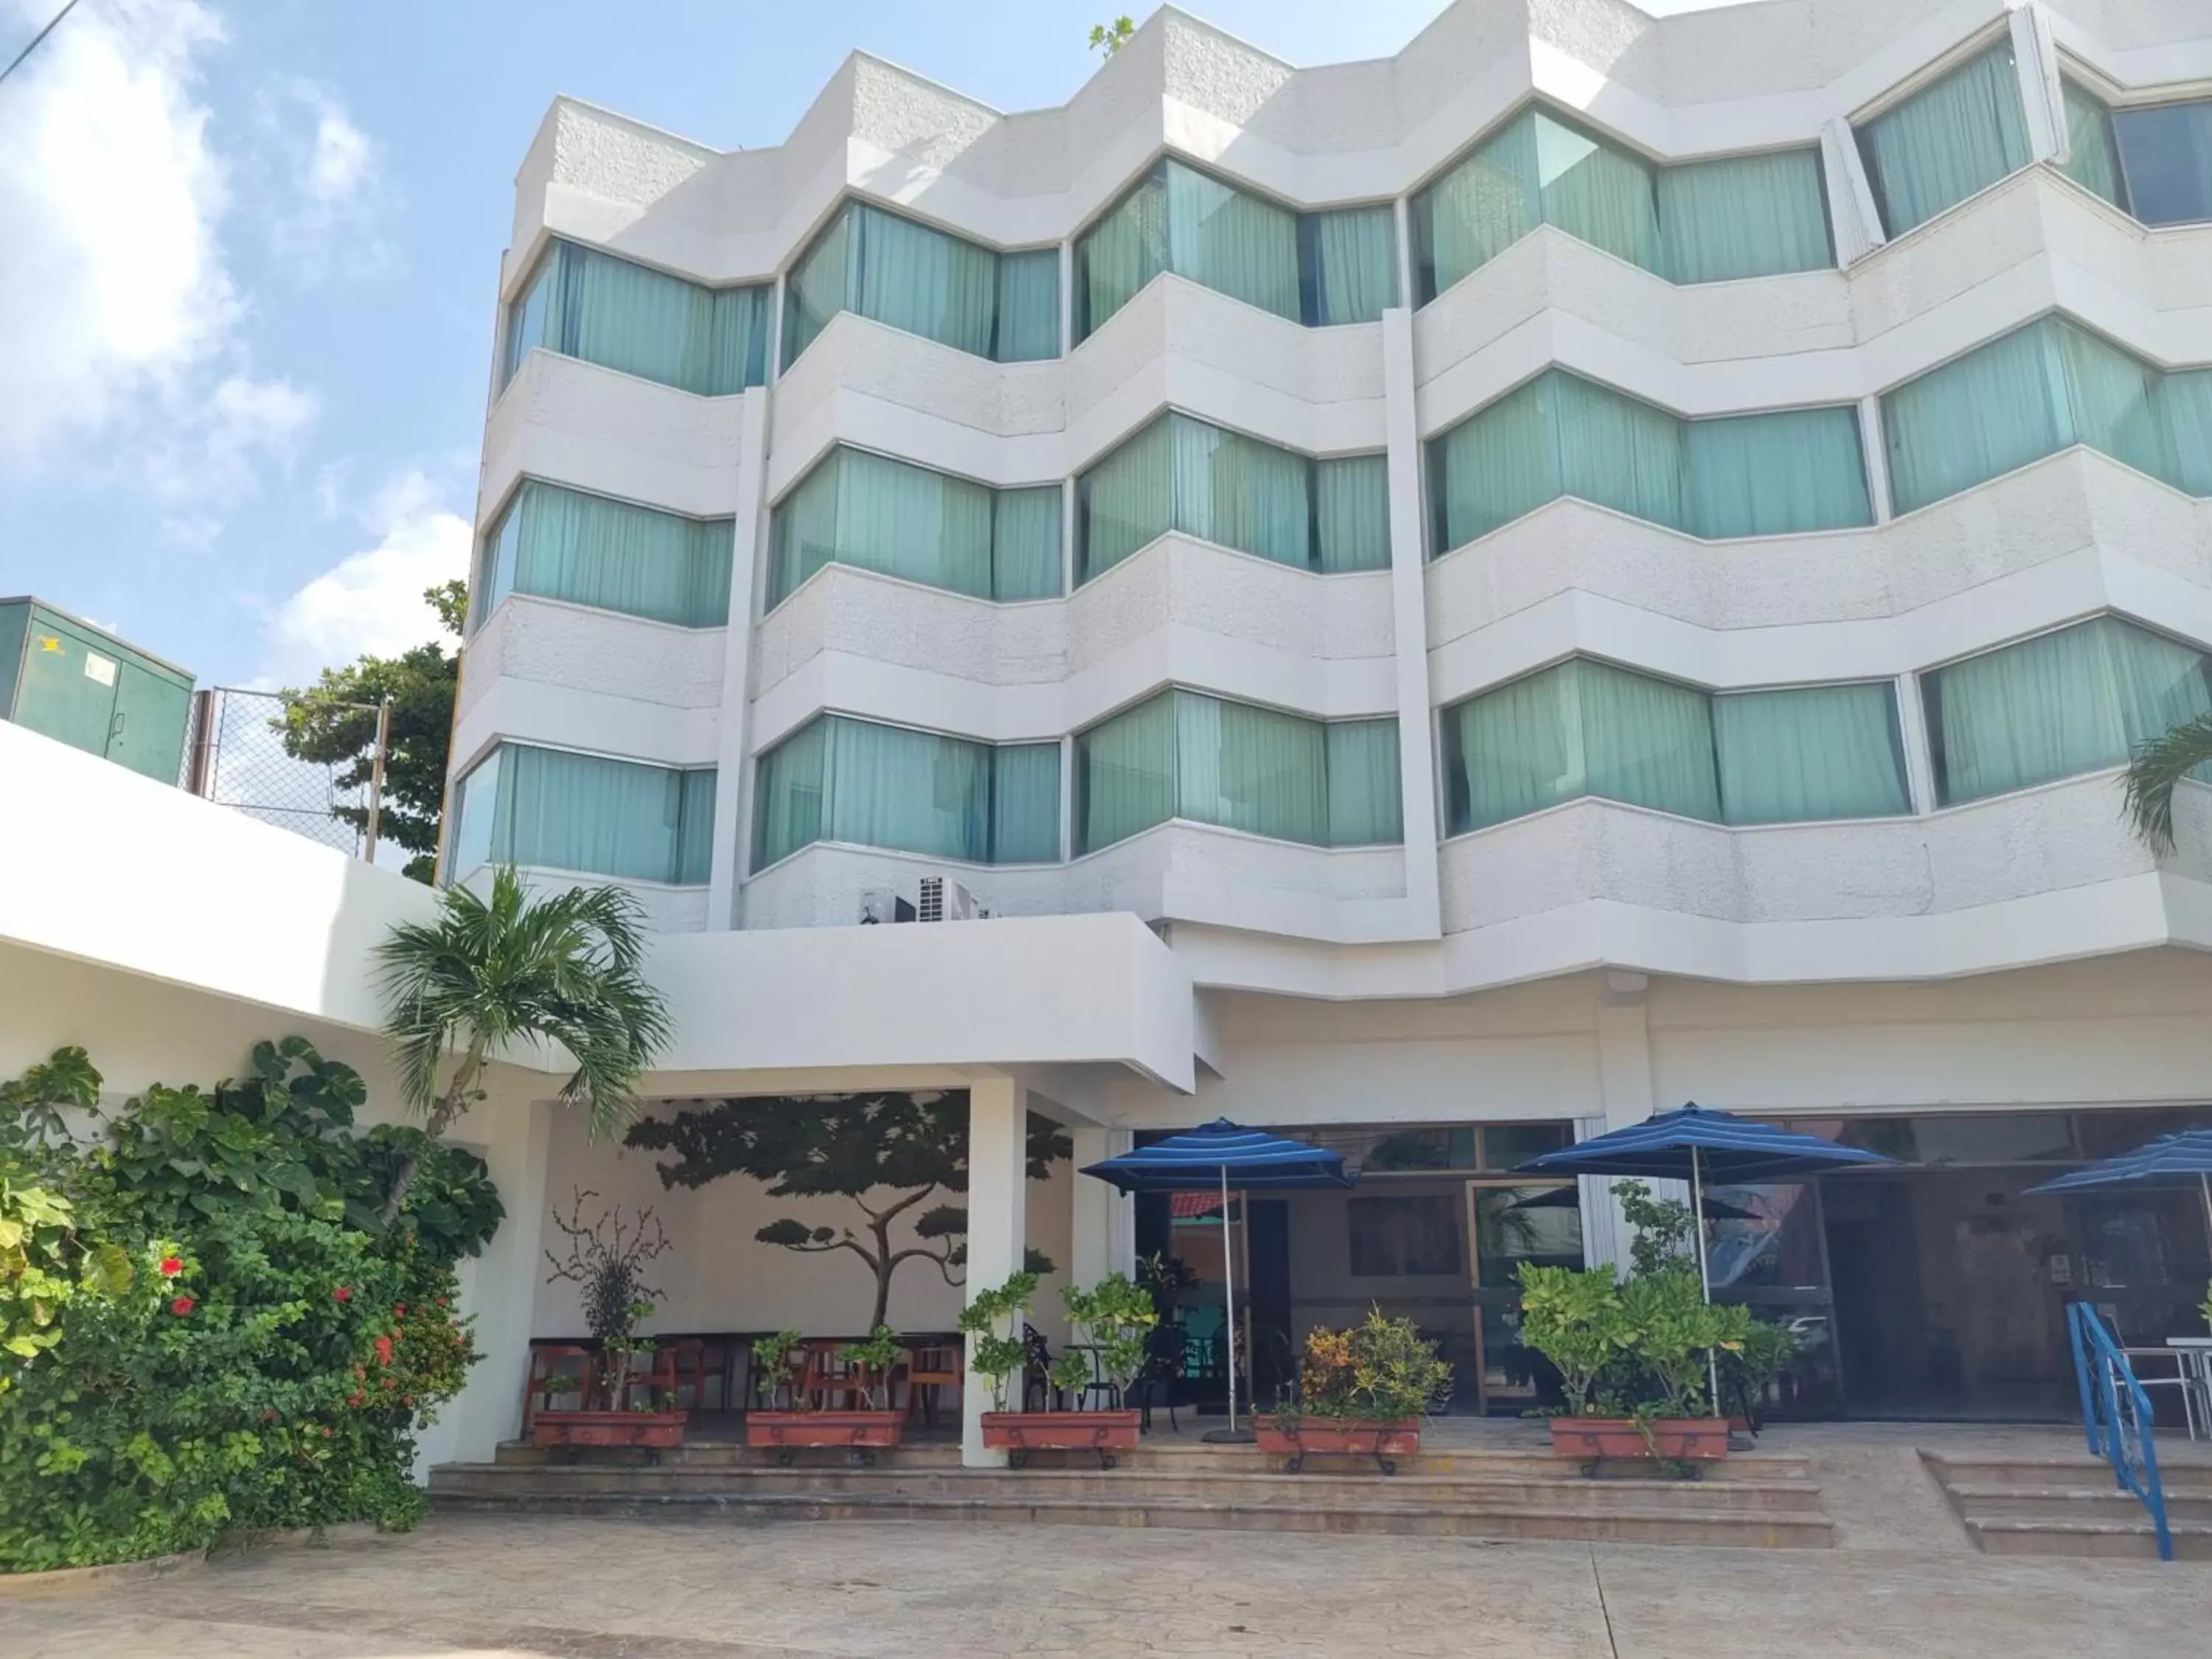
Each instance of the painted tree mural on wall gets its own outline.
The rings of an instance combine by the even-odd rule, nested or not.
[[[762,1182],[772,1197],[848,1199],[861,1213],[860,1225],[838,1228],[782,1217],[756,1231],[758,1240],[799,1253],[851,1252],[868,1266],[876,1285],[869,1329],[884,1322],[894,1275],[908,1261],[927,1261],[953,1285],[965,1261],[966,1208],[949,1202],[921,1210],[934,1195],[967,1192],[969,1102],[964,1091],[938,1093],[883,1091],[830,1097],[767,1097],[725,1099],[641,1120],[627,1133],[629,1146],[674,1154],[658,1166],[663,1187],[697,1187],[736,1174]],[[1029,1116],[1026,1150],[1028,1178],[1043,1180],[1054,1161],[1072,1157],[1072,1143],[1058,1125],[1033,1114]],[[895,1243],[894,1224],[908,1215],[919,1243]],[[1032,1249],[1026,1265],[1037,1273],[1053,1272],[1054,1263]]]

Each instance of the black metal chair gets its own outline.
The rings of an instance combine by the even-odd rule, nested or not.
[[[1188,1340],[1180,1322],[1170,1320],[1157,1324],[1146,1335],[1145,1362],[1130,1389],[1130,1401],[1141,1411],[1140,1431],[1150,1432],[1153,1405],[1164,1404],[1170,1413],[1171,1431],[1179,1433],[1175,1386],[1184,1372]]]
[[[1043,1335],[1032,1326],[1025,1322],[1023,1328],[1023,1340],[1028,1356],[1024,1367],[1023,1410],[1049,1409],[1052,1404],[1052,1384],[1049,1375],[1054,1358]],[[1030,1403],[1034,1396],[1041,1402],[1034,1407]]]

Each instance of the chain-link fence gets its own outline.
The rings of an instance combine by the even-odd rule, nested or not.
[[[279,693],[216,687],[196,692],[181,781],[184,788],[269,823],[356,857],[369,852],[364,830],[338,814],[344,808],[366,815],[371,805],[372,785],[344,787],[338,779],[343,766],[295,758],[285,748],[283,732],[289,701]]]

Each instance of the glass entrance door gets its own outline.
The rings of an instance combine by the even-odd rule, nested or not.
[[[1574,1182],[1469,1182],[1465,1183],[1480,1407],[1486,1413],[1517,1413],[1557,1401],[1556,1378],[1549,1365],[1521,1341],[1518,1267],[1522,1262],[1580,1268],[1585,1264],[1583,1233],[1578,1190]]]

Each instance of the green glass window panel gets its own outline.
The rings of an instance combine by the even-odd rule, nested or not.
[[[1543,207],[1537,181],[1537,110],[1524,110],[1411,202],[1411,223],[1419,302],[1425,304],[1543,222]]]
[[[1171,452],[1174,527],[1198,538],[1302,568],[1310,565],[1308,459],[1176,413],[1168,418]]]
[[[2212,688],[2203,653],[2116,618],[2100,617],[1971,659],[1921,677],[1939,803],[1948,805],[2123,763],[2137,743],[2212,711]]]
[[[991,355],[999,362],[1020,362],[1055,358],[1060,355],[1060,250],[1054,247],[998,255],[995,331]]]
[[[1398,722],[1394,719],[1329,722],[1325,725],[1328,840],[1332,846],[1393,844],[1403,842],[1403,806]]]
[[[1665,256],[1662,274],[1676,283],[1697,283],[1832,267],[1835,263],[1819,151],[1809,149],[1761,153],[1667,167],[1656,172],[1657,209]]]
[[[1224,295],[1296,321],[1301,318],[1296,215],[1171,160],[1165,162],[1170,270]]]
[[[1172,817],[1317,846],[1368,844],[1403,840],[1395,720],[1333,724],[1178,689],[1160,694],[1079,736],[1076,743],[1078,851],[1091,852]]]
[[[994,491],[993,504],[993,597],[1004,602],[1058,596],[1063,590],[1062,545],[1063,492],[1058,485]]]
[[[1315,539],[1318,568],[1325,573],[1386,569],[1390,563],[1388,458],[1378,454],[1325,459],[1315,464]]]
[[[2128,206],[2145,223],[2158,225],[2212,221],[2212,100],[2199,100],[2114,112],[2112,120],[2118,154],[2124,167]]]
[[[1300,216],[1298,223],[1304,321],[1311,326],[1376,322],[1385,309],[1399,304],[1395,212],[1388,204],[1322,211]]]
[[[508,743],[465,780],[452,876],[463,878],[484,863],[511,864],[678,884],[704,883],[710,859],[714,774],[680,770],[629,761]],[[485,798],[493,801],[486,824]]]
[[[996,863],[1050,863],[1060,858],[1060,744],[1048,743],[1000,746],[993,750],[991,855]]]
[[[1174,516],[1175,453],[1171,420],[1164,417],[1146,427],[1085,473],[1078,482],[1078,583],[1092,580],[1168,532]]]
[[[2160,409],[2176,462],[2175,482],[2193,495],[2212,495],[2212,368],[2172,372],[2164,376],[2159,389]]]
[[[830,841],[977,863],[1051,861],[1058,858],[1059,793],[1057,744],[994,746],[940,734],[833,715],[819,717],[760,758],[758,769],[754,866],[762,868],[814,842]]]
[[[1058,356],[1059,318],[1057,249],[1004,254],[862,202],[848,201],[796,262],[786,282],[783,362],[787,369],[841,310],[848,312],[985,358],[1013,361]]]
[[[1494,530],[1563,494],[1559,459],[1550,396],[1551,374],[1530,380],[1429,442],[1429,470],[1433,549],[1441,554]]]
[[[705,396],[735,393],[765,379],[767,289],[759,286],[716,290],[578,245],[556,241],[549,247],[536,273],[510,313],[501,384],[512,375],[526,350],[538,347]]]
[[[1723,819],[1732,825],[1899,815],[1911,811],[1893,686],[1879,682],[1718,695],[1711,702]]]
[[[1799,532],[1872,524],[1874,518],[1864,465],[1857,411],[1849,406],[1691,421],[1685,427],[1686,529],[1707,539]]]
[[[499,801],[498,784],[501,751],[497,747],[458,783],[453,807],[454,829],[444,877],[448,883],[462,879],[491,861]]]
[[[1595,795],[1712,822],[1721,817],[1710,700],[1705,692],[1579,658],[1501,687],[1445,711],[1448,826],[1456,835],[1584,795]]]
[[[761,869],[823,837],[826,821],[826,763],[830,737],[829,720],[817,718],[760,757],[757,766],[754,868]]]
[[[865,451],[836,448],[776,506],[771,516],[769,606],[772,609],[826,563],[836,562],[987,599],[1014,599],[1048,596],[1060,592],[1060,490],[1052,486],[1004,492]]]
[[[1885,228],[1891,236],[1899,235],[2030,163],[2031,157],[2014,52],[2008,41],[1986,52],[1857,130],[1858,141]]]
[[[1075,242],[1075,331],[1078,340],[1087,337],[1160,273],[1170,268],[1167,189],[1164,171],[1156,166]]]
[[[2062,82],[2069,155],[2061,169],[2066,175],[2106,201],[2124,210],[2127,207],[2110,112],[2102,102],[2069,78]]]
[[[1999,337],[1893,392],[1882,399],[1894,503],[1901,513],[1925,505],[2079,442],[2173,484],[2204,477],[2204,464],[2185,447],[2191,434],[2188,374],[2162,375],[2107,342],[2055,315]]]
[[[734,526],[730,520],[696,520],[532,479],[525,481],[487,538],[483,566],[488,574],[479,616],[488,615],[512,591],[693,627],[724,626],[727,619]]]
[[[1557,431],[1561,491],[1653,522],[1679,527],[1684,525],[1682,421],[1665,411],[1571,375],[1554,373],[1548,388]]]
[[[1540,110],[1534,112],[1533,153],[1543,222],[1645,270],[1659,270],[1659,229],[1653,167]]]
[[[1176,809],[1175,705],[1172,693],[1154,696],[1079,735],[1075,742],[1075,843],[1078,854],[1093,852],[1171,818]]]

